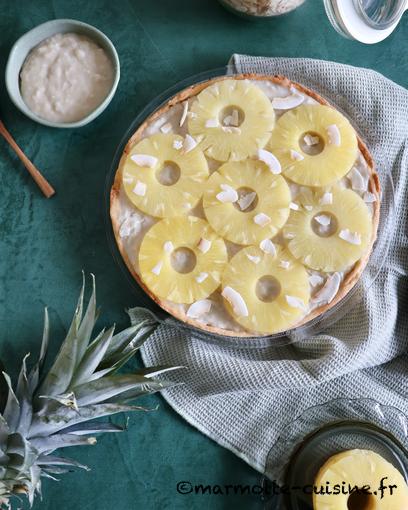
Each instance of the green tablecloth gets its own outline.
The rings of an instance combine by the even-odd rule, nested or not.
[[[408,19],[404,19],[394,34],[384,43],[370,47],[342,39],[329,25],[321,0],[309,0],[295,13],[271,22],[252,23],[235,17],[222,9],[215,0],[132,0],[100,1],[66,0],[20,1],[0,0],[0,70],[3,75],[9,49],[17,37],[36,25],[53,18],[74,18],[96,25],[112,39],[121,58],[122,77],[116,96],[107,111],[92,124],[78,130],[55,130],[32,123],[12,106],[1,82],[0,96],[1,116],[21,146],[57,189],[57,195],[48,201],[42,197],[22,166],[0,139],[0,173],[1,185],[0,208],[0,356],[14,375],[23,354],[37,350],[41,332],[43,306],[51,306],[53,349],[57,349],[71,315],[80,285],[81,269],[97,275],[98,301],[102,308],[104,324],[116,322],[120,328],[126,325],[125,307],[144,303],[133,295],[111,255],[105,234],[104,211],[105,178],[116,147],[128,125],[143,105],[175,82],[198,72],[224,65],[233,52],[267,55],[322,58],[376,69],[405,87],[408,82],[407,42]],[[246,497],[179,495],[176,490],[177,482],[184,480],[199,484],[258,483],[259,476],[238,459],[188,426],[158,397],[151,397],[149,405],[160,404],[159,412],[131,416],[127,433],[100,438],[98,446],[71,450],[71,456],[92,467],[92,472],[64,475],[60,483],[44,482],[44,501],[35,503],[37,509],[106,509],[128,510],[132,508],[165,509],[199,509],[256,508],[254,499]]]

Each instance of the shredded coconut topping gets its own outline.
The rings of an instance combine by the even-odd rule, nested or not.
[[[191,318],[198,318],[205,314],[209,312],[212,304],[210,300],[204,299],[205,300],[200,300],[195,302],[191,304],[187,311],[187,316]]]
[[[263,213],[258,213],[253,219],[254,223],[255,223],[260,226],[263,227],[267,225],[271,222],[271,218],[267,215]]]
[[[341,282],[341,276],[339,273],[335,273],[330,275],[322,288],[316,295],[313,300],[314,301],[320,303],[324,303],[329,304],[334,298],[338,292]]]
[[[174,246],[172,242],[170,241],[166,241],[163,246],[163,248],[166,253],[170,253],[174,250]]]
[[[179,125],[181,127],[183,126],[185,121],[187,117],[189,105],[188,102],[188,100],[186,100],[183,104],[183,110]]]
[[[331,220],[330,216],[322,214],[314,217],[314,218],[316,222],[323,226],[329,226],[331,222]]]
[[[180,140],[174,140],[172,145],[174,149],[178,150],[182,149],[183,145],[183,142]]]
[[[200,274],[195,277],[197,283],[201,283],[205,281],[209,275],[205,272],[201,272]]]
[[[320,141],[319,137],[317,136],[313,136],[309,134],[306,134],[304,137],[304,141],[307,146],[311,146],[318,145]]]
[[[146,184],[138,180],[133,190],[133,193],[139,196],[145,196],[147,187]]]
[[[275,256],[276,254],[276,250],[275,246],[271,240],[269,239],[265,239],[261,241],[259,245],[260,249],[265,253]]]
[[[360,234],[356,232],[352,232],[348,229],[340,230],[339,237],[342,239],[351,244],[356,245],[361,245],[361,236]]]
[[[157,275],[159,275],[161,271],[163,265],[163,261],[159,261],[153,268],[151,271],[153,273]]]
[[[320,275],[318,273],[314,273],[309,276],[309,281],[312,287],[316,287],[324,283],[324,278]]]
[[[304,160],[304,156],[298,152],[292,149],[290,151],[290,155],[291,159],[296,161],[300,161]]]
[[[284,269],[288,269],[290,266],[290,262],[285,260],[281,260],[279,264],[280,267]]]
[[[341,144],[341,136],[340,131],[337,125],[333,124],[334,125],[329,125],[327,128],[327,132],[329,140],[329,143],[336,146],[340,146]]]
[[[241,130],[239,127],[229,126],[222,126],[222,130],[226,133],[230,133],[241,134]]]
[[[261,258],[258,256],[254,256],[250,254],[247,253],[246,255],[249,260],[255,264],[258,264],[260,262]]]
[[[293,202],[291,202],[289,206],[290,209],[297,211],[301,208],[300,207],[297,203]]]
[[[325,192],[319,201],[320,205],[328,205],[333,203],[333,194],[330,192]]]
[[[212,118],[214,119],[208,119],[205,123],[205,127],[208,128],[215,128],[219,127],[219,122],[217,118]]]
[[[187,153],[191,151],[198,145],[197,142],[191,135],[187,134],[185,137],[183,145],[184,152]]]
[[[290,306],[293,308],[297,308],[303,310],[305,310],[305,305],[303,301],[299,298],[294,296],[286,295],[285,294],[285,298],[289,306]]]
[[[273,108],[283,110],[294,108],[298,106],[304,102],[304,96],[303,96],[299,94],[295,93],[291,95],[283,98],[279,97],[275,98],[272,100],[272,104]]]
[[[266,164],[271,172],[274,174],[280,174],[282,170],[281,165],[278,159],[275,155],[268,151],[264,149],[259,149],[257,155],[258,159]]]
[[[212,243],[212,242],[204,238],[201,238],[198,244],[198,249],[204,254],[208,252],[211,247]]]
[[[237,192],[234,188],[227,184],[221,184],[220,186],[223,191],[218,193],[216,196],[217,200],[223,203],[233,203],[237,201],[239,197]]]
[[[235,290],[231,287],[227,286],[222,290],[222,295],[230,304],[233,310],[234,314],[240,317],[245,317],[249,315],[247,306],[244,300],[241,295]]]
[[[241,196],[238,200],[238,202],[239,206],[242,211],[246,210],[254,201],[257,195],[256,192],[251,192]]]
[[[172,126],[170,122],[168,122],[161,126],[160,131],[165,134],[167,134],[172,131]]]
[[[363,177],[357,168],[354,167],[348,175],[349,178],[351,182],[352,188],[353,190],[358,191],[363,191],[366,189],[366,185],[365,181]]]
[[[155,157],[150,155],[144,154],[132,154],[130,158],[133,162],[137,164],[138,166],[151,168],[155,166],[158,162],[158,158]]]

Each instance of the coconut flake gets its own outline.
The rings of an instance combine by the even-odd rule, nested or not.
[[[289,204],[289,208],[293,210],[297,211],[301,208],[300,207],[297,203],[293,202],[292,202]]]
[[[198,282],[196,283],[201,283],[206,280],[209,275],[205,272],[201,272],[200,274],[195,277],[195,280]]]
[[[306,134],[304,137],[304,141],[306,145],[310,147],[316,145],[318,145],[320,141],[320,139],[318,136],[314,136],[309,134]]]
[[[280,267],[284,269],[288,269],[290,266],[290,262],[285,260],[281,260],[279,264],[279,268]]]
[[[153,273],[157,275],[159,275],[161,271],[163,265],[163,261],[159,261],[153,268],[151,271]]]
[[[322,214],[314,217],[315,221],[321,225],[327,227],[325,226],[329,226],[331,222],[331,220],[330,216],[323,214]]]
[[[257,155],[258,159],[266,164],[271,172],[274,174],[280,174],[282,170],[281,165],[279,161],[274,154],[264,149],[259,149],[257,153]]]
[[[300,161],[304,160],[304,156],[298,152],[292,149],[290,151],[290,155],[291,159],[296,161]]]
[[[170,122],[168,122],[166,123],[160,127],[160,131],[165,134],[169,133],[172,129],[172,126]]]
[[[182,127],[187,117],[189,105],[188,100],[183,103],[183,110],[181,118],[179,124],[180,127]]]
[[[174,140],[172,145],[174,149],[179,150],[183,147],[183,142],[180,140]]]
[[[133,190],[133,193],[139,196],[145,196],[147,187],[146,184],[138,180]]]
[[[195,302],[191,304],[186,313],[188,317],[193,318],[198,318],[205,314],[209,312],[212,304],[210,300],[204,299]]]
[[[269,239],[265,239],[261,241],[259,245],[260,249],[265,253],[275,256],[276,254],[276,249],[273,242]]]
[[[272,100],[272,107],[276,109],[283,110],[294,108],[298,106],[303,103],[305,98],[301,95],[296,93],[292,93],[294,94],[284,97],[277,97]]]
[[[341,277],[340,273],[334,273],[329,276],[326,282],[320,291],[316,295],[313,300],[320,303],[324,303],[329,304],[334,298],[338,292],[341,282]]]
[[[341,144],[341,136],[340,131],[337,125],[333,124],[334,125],[329,125],[327,128],[327,132],[329,140],[329,143],[336,146],[340,146]]]
[[[237,127],[239,123],[239,113],[237,109],[233,109],[232,113],[224,118],[223,122],[224,126],[233,126]]]
[[[363,177],[357,168],[353,167],[353,168],[348,175],[348,177],[351,181],[352,189],[356,191],[363,191],[366,189],[366,185],[365,181]]]
[[[253,202],[258,194],[255,192],[251,192],[241,196],[238,200],[238,202],[239,206],[242,211],[246,210]]]
[[[172,242],[170,241],[166,241],[163,246],[163,248],[166,253],[170,253],[174,250],[174,246]]]
[[[187,134],[185,137],[183,145],[184,151],[186,153],[190,152],[191,151],[198,145],[197,142],[191,135]]]
[[[313,206],[309,205],[304,205],[304,207],[307,211],[311,211],[313,210]]]
[[[246,317],[249,315],[247,307],[245,302],[241,295],[235,290],[227,285],[222,292],[222,296],[229,302],[233,309],[234,314],[239,317]]]
[[[352,232],[348,229],[344,229],[340,231],[339,236],[342,239],[351,244],[356,245],[361,245],[361,236],[360,234],[356,232]]]
[[[129,184],[133,183],[134,179],[131,175],[128,174],[123,176],[123,181],[125,184]]]
[[[320,275],[316,273],[313,273],[313,274],[309,276],[309,281],[311,286],[314,287],[321,285],[324,281],[324,278]]]
[[[319,202],[320,205],[329,205],[333,203],[333,194],[330,192],[325,192],[321,198]]]
[[[254,223],[255,223],[260,226],[263,227],[267,225],[271,222],[271,218],[267,215],[263,213],[258,213],[253,219]]]
[[[119,236],[122,238],[126,238],[137,234],[140,232],[142,223],[144,222],[144,218],[136,212],[125,218],[120,227],[119,232]]]
[[[198,244],[198,249],[204,254],[208,252],[211,247],[212,243],[212,242],[204,238],[201,238]]]
[[[260,262],[261,258],[258,256],[254,256],[250,254],[247,253],[246,255],[249,260],[255,264],[258,264]]]
[[[293,308],[297,308],[303,310],[305,310],[305,305],[303,301],[299,298],[294,296],[286,295],[285,294],[285,298],[289,306],[290,306]]]
[[[222,126],[222,130],[226,133],[228,133],[232,134],[233,133],[237,134],[241,134],[241,130],[239,127],[229,126]]]
[[[205,127],[208,128],[215,128],[219,127],[219,123],[218,119],[214,118],[210,119],[208,119],[205,123]]]
[[[372,193],[367,191],[366,193],[365,191],[363,198],[364,202],[369,203],[373,203],[377,201],[376,195]]]
[[[223,191],[218,193],[216,196],[217,200],[223,203],[233,203],[237,201],[239,197],[237,192],[234,188],[227,184],[221,184],[220,186]]]
[[[158,158],[155,157],[150,155],[144,154],[134,154],[129,158],[134,162],[139,166],[153,168],[158,162]]]

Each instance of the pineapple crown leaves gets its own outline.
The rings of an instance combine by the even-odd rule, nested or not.
[[[92,341],[92,334],[97,318],[95,291],[95,280],[92,275],[93,287],[92,294],[84,313],[84,281],[71,325],[58,353],[49,371],[44,373],[44,363],[48,348],[50,333],[48,311],[45,309],[44,328],[39,357],[30,371],[26,370],[28,355],[24,357],[17,383],[14,388],[9,376],[3,371],[0,380],[0,508],[9,508],[9,497],[21,493],[27,494],[31,505],[36,493],[41,494],[41,477],[55,478],[54,476],[76,468],[89,469],[74,460],[54,455],[55,450],[71,446],[94,444],[96,441],[92,434],[123,431],[123,427],[110,423],[90,420],[126,411],[148,410],[132,403],[138,397],[156,392],[171,386],[176,383],[155,377],[180,367],[162,366],[142,369],[132,374],[116,373],[140,348],[157,326],[157,319],[146,309],[137,309],[137,322],[132,315],[132,326],[119,333],[114,334],[114,327],[101,331]]]

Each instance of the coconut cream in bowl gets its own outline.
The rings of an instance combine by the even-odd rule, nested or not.
[[[80,21],[61,19],[47,22],[31,30],[18,39],[11,50],[6,67],[6,87],[12,101],[20,110],[34,121],[51,127],[70,128],[80,127],[90,122],[103,112],[114,96],[120,77],[120,65],[117,53],[110,39],[96,28]]]

